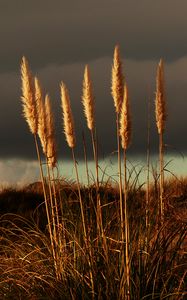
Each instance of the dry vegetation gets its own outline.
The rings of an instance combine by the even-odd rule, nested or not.
[[[6,189],[0,193],[0,234],[1,238],[0,249],[0,299],[125,299],[129,300],[148,299],[183,299],[187,296],[186,287],[187,273],[186,253],[187,201],[187,179],[164,179],[164,145],[163,138],[166,116],[166,107],[164,89],[164,81],[163,60],[158,65],[155,107],[159,139],[159,157],[160,167],[158,176],[152,184],[147,176],[147,182],[142,186],[138,185],[138,177],[132,182],[126,165],[127,153],[131,138],[131,118],[127,84],[122,73],[122,66],[118,45],[114,52],[114,59],[112,69],[112,82],[111,91],[116,112],[116,122],[118,154],[118,166],[119,182],[116,186],[110,179],[105,183],[100,180],[98,171],[99,165],[93,91],[89,67],[85,67],[83,86],[82,101],[88,128],[91,134],[95,167],[95,183],[91,185],[89,181],[89,172],[86,149],[84,148],[88,185],[81,185],[79,181],[79,172],[76,159],[76,142],[73,117],[68,90],[64,83],[60,85],[62,108],[62,117],[65,136],[72,153],[77,181],[73,184],[65,182],[56,171],[58,169],[53,116],[49,96],[44,96],[39,80],[33,77],[29,68],[27,61],[24,57],[21,64],[22,86],[22,100],[24,116],[34,137],[42,182],[28,186],[21,190]],[[150,173],[149,158],[148,160],[148,174]]]

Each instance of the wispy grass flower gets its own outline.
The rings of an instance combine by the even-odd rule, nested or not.
[[[85,116],[87,121],[87,125],[88,127],[91,131],[94,130],[95,121],[94,102],[94,98],[93,93],[92,84],[90,76],[90,73],[88,65],[85,66],[85,67],[83,83],[83,88],[82,101],[84,109]]]
[[[35,98],[37,103],[38,119],[38,135],[40,139],[41,144],[43,151],[44,154],[47,155],[47,134],[46,129],[47,131],[46,124],[46,118],[44,102],[42,88],[40,83],[37,77],[36,76],[34,81],[35,83]]]
[[[55,136],[54,127],[54,119],[51,106],[49,95],[46,95],[45,98],[45,107],[46,125],[46,131],[47,149],[47,157],[49,165],[50,166],[54,168],[56,165],[57,160],[56,153],[57,153],[56,148]]]
[[[114,52],[113,62],[112,69],[112,77],[111,88],[111,92],[114,102],[114,104],[116,111],[117,114],[120,113],[122,103],[123,99],[123,85],[124,80],[122,70],[122,63],[120,57],[119,45],[116,45]]]
[[[69,93],[64,83],[62,82],[60,87],[61,89],[61,105],[63,113],[64,135],[65,133],[66,140],[70,148],[74,148],[76,143],[75,133],[74,128],[74,122],[72,113],[70,103]]]
[[[36,103],[35,98],[35,91],[34,82],[31,71],[30,71],[29,67],[28,62],[24,56],[22,59],[21,66],[21,70],[22,90],[22,97],[21,97],[23,108],[23,114],[27,123],[28,123],[31,133],[35,135],[37,134],[38,126],[38,120]]]
[[[131,140],[131,120],[129,104],[128,88],[126,84],[125,83],[124,90],[124,99],[122,105],[120,117],[120,128],[121,144],[123,149],[127,150]]]

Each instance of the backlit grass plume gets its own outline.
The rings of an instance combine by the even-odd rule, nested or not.
[[[56,154],[56,146],[54,128],[54,120],[52,112],[50,100],[49,95],[46,95],[45,100],[45,106],[46,124],[46,129],[47,147],[47,156],[48,162],[51,167],[55,167],[57,161]]]
[[[89,69],[88,65],[85,66],[83,85],[83,90],[82,101],[87,122],[87,125],[90,130],[93,130],[94,128],[94,100],[92,86]]]
[[[156,96],[155,107],[156,119],[156,123],[158,130],[158,132],[159,134],[164,131],[166,118],[167,117],[166,110],[166,103],[164,85],[164,69],[163,60],[161,59],[158,66],[157,70],[156,87]]]
[[[39,136],[43,151],[44,154],[47,155],[47,134],[46,129],[47,131],[46,124],[46,119],[45,108],[44,103],[42,90],[41,85],[37,77],[35,77],[35,96],[37,104],[38,118],[38,136]]]
[[[28,62],[25,57],[22,58],[21,66],[21,70],[22,90],[22,96],[21,98],[23,106],[23,114],[29,126],[29,128],[32,134],[36,135],[37,134],[38,124],[37,111],[35,98],[35,94],[34,81],[31,72],[29,68]]]
[[[124,90],[124,99],[122,105],[120,117],[120,130],[121,142],[122,148],[126,150],[128,147],[130,143],[131,137],[131,121],[129,104],[128,89],[127,85],[125,83]]]
[[[67,143],[70,148],[74,148],[76,142],[74,128],[74,122],[72,113],[70,105],[69,93],[64,83],[62,82],[60,86],[61,90],[61,104],[63,113],[64,131]]]
[[[114,105],[116,110],[116,114],[120,112],[123,98],[123,80],[122,67],[122,63],[120,59],[119,45],[118,47],[118,44],[115,48],[114,53],[113,63],[112,70],[112,78],[111,93],[114,101]]]

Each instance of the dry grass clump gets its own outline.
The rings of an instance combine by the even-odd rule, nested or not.
[[[20,217],[7,215],[0,218],[0,231],[1,235],[0,252],[1,261],[0,266],[0,297],[4,299],[14,297],[32,299],[119,299],[123,300],[164,299],[179,300],[186,296],[185,288],[186,272],[185,256],[186,252],[186,233],[187,225],[177,201],[178,196],[174,195],[164,181],[164,149],[163,136],[166,118],[166,107],[164,83],[163,60],[159,63],[157,72],[155,109],[159,140],[159,159],[160,163],[159,190],[156,176],[153,186],[149,185],[149,202],[146,196],[148,192],[138,185],[140,171],[136,173],[136,178],[132,181],[132,171],[127,170],[127,152],[131,139],[131,118],[129,104],[128,89],[122,73],[122,64],[118,45],[114,51],[111,92],[113,98],[116,115],[119,183],[118,188],[111,187],[110,179],[105,183],[99,180],[98,169],[99,171],[98,145],[96,132],[94,99],[91,78],[88,66],[85,67],[83,83],[82,101],[88,128],[91,134],[96,174],[95,184],[85,187],[80,184],[78,168],[75,152],[76,140],[74,123],[68,90],[62,81],[60,87],[63,127],[67,144],[71,148],[76,177],[76,184],[66,185],[62,184],[59,171],[56,177],[54,169],[58,171],[54,122],[50,99],[48,95],[44,97],[40,82],[37,77],[33,78],[26,59],[22,59],[21,69],[22,81],[22,103],[24,116],[34,137],[40,170],[46,214],[46,218],[42,217],[43,227],[40,221],[41,217],[40,206],[35,210],[34,219],[37,223],[26,221]],[[123,179],[121,165],[121,147],[123,151]],[[177,194],[182,187],[175,183]],[[38,142],[38,135],[41,141],[42,155]],[[89,180],[89,171],[87,165],[87,175]]]
[[[120,299],[120,268],[121,260],[119,255],[121,244],[118,234],[118,229],[120,222],[116,213],[116,200],[119,196],[119,190],[111,189],[111,184],[103,186],[102,201],[106,203],[104,223],[108,246],[108,262],[102,254],[102,246],[97,244],[95,239],[97,232],[92,224],[92,217],[87,219],[87,225],[90,230],[91,244],[91,253],[87,253],[86,246],[82,244],[82,222],[79,211],[79,204],[76,200],[77,189],[73,191],[71,186],[61,191],[64,201],[64,210],[66,243],[61,250],[63,254],[59,259],[62,266],[62,275],[60,279],[56,279],[56,271],[50,241],[43,225],[41,224],[42,232],[35,224],[16,215],[5,215],[0,218],[0,232],[1,236],[0,251],[1,260],[0,265],[0,299],[24,299],[69,299],[76,298],[90,299],[92,291],[90,276],[90,268],[93,275],[94,299],[98,299],[99,294],[101,299]],[[182,299],[185,295],[186,263],[185,256],[186,250],[185,238],[187,225],[183,219],[176,218],[174,212],[158,232],[156,226],[156,214],[154,209],[151,213],[151,230],[149,255],[143,251],[143,243],[145,239],[143,206],[145,205],[145,191],[138,188],[136,192],[129,194],[129,216],[131,228],[130,243],[131,279],[135,284],[131,286],[131,299],[161,298]],[[86,200],[88,189],[81,189],[82,197]],[[154,192],[154,187],[151,191],[152,198],[151,205],[155,203]],[[84,201],[85,214],[89,213],[89,208]],[[91,254],[92,264],[87,261]],[[17,193],[14,198],[19,198]],[[136,210],[136,218],[133,217]],[[163,230],[166,236],[162,235]],[[106,194],[106,189],[110,191]]]

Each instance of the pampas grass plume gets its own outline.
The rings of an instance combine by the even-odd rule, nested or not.
[[[156,119],[156,123],[158,130],[158,132],[159,134],[164,131],[166,118],[167,117],[166,110],[166,103],[164,85],[164,69],[163,60],[161,59],[158,66],[157,70],[156,87],[156,92],[155,109]]]
[[[85,66],[85,67],[83,83],[83,90],[82,101],[87,122],[87,125],[90,130],[93,130],[94,128],[94,100],[92,88],[92,85],[90,77],[90,73],[88,65]]]
[[[128,147],[130,143],[131,137],[131,120],[129,104],[128,89],[127,85],[125,83],[124,90],[124,97],[121,110],[120,121],[120,130],[121,142],[122,148],[126,150]]]
[[[32,134],[36,135],[37,134],[38,126],[37,107],[36,108],[35,93],[33,77],[29,68],[28,62],[25,57],[22,58],[21,66],[21,70],[22,90],[22,96],[21,98],[23,106],[23,114],[29,126],[29,128]]]
[[[64,132],[65,134],[66,140],[70,148],[74,148],[75,147],[76,139],[75,141],[74,123],[73,117],[71,109],[70,102],[69,94],[68,90],[63,82],[62,82],[60,86],[61,92],[61,105],[63,113]]]
[[[44,154],[47,155],[47,134],[46,129],[47,131],[46,124],[46,119],[45,108],[44,103],[42,90],[41,85],[37,77],[36,76],[34,81],[35,85],[35,98],[37,103],[38,119],[38,133]]]
[[[115,48],[114,53],[113,63],[112,70],[112,80],[111,93],[114,101],[114,105],[116,110],[116,113],[120,113],[122,103],[123,99],[123,79],[122,68],[122,64],[120,58],[120,53],[118,44]]]
[[[49,95],[46,95],[45,98],[45,106],[46,124],[46,130],[47,148],[47,156],[48,162],[51,167],[55,167],[57,161],[56,154],[56,147],[54,131],[54,120],[52,112],[50,100]]]

